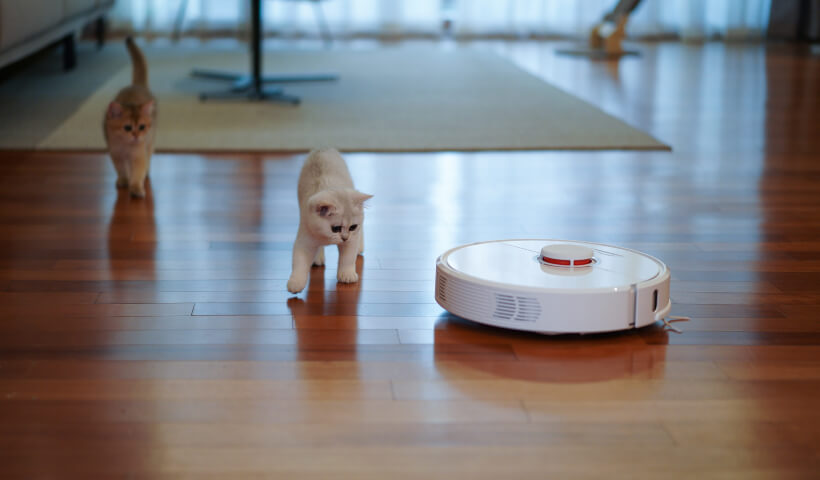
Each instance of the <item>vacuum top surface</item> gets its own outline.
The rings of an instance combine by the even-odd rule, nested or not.
[[[653,279],[666,270],[666,266],[655,258],[634,250],[596,243],[546,239],[532,240],[503,240],[477,243],[457,247],[446,252],[440,258],[441,264],[467,279],[509,288],[519,287],[582,291],[588,289],[627,289],[632,285]],[[588,259],[561,255],[561,252],[591,252],[592,257]],[[544,252],[558,252],[553,258],[545,257]]]

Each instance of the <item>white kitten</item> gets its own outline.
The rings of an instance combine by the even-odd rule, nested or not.
[[[354,283],[358,281],[355,265],[357,255],[363,252],[363,203],[372,196],[355,190],[348,168],[338,151],[334,149],[312,150],[303,166],[298,183],[298,197],[300,209],[300,223],[293,249],[292,272],[287,284],[288,292],[297,293],[305,287],[312,264],[319,266],[324,265],[324,246],[335,244],[339,250],[339,258],[337,280],[342,283]]]

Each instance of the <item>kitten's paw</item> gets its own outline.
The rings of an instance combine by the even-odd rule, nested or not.
[[[145,190],[143,186],[141,185],[136,185],[132,184],[129,188],[130,193],[132,197],[142,198],[145,197]]]
[[[355,270],[349,269],[351,270],[340,270],[337,275],[338,282],[343,283],[354,283],[358,282],[358,275]]]
[[[287,290],[291,293],[296,294],[303,290],[306,284],[306,278],[298,278],[294,276],[291,276],[287,284]]]
[[[116,188],[120,189],[128,187],[128,181],[125,177],[121,177],[117,179],[116,184]]]

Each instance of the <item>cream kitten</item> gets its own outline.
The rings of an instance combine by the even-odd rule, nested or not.
[[[104,120],[104,134],[111,158],[118,175],[116,185],[119,189],[128,187],[132,196],[141,197],[145,195],[144,182],[149,170],[150,160],[153,153],[156,127],[156,102],[147,85],[147,65],[142,53],[130,37],[125,41],[133,64],[132,85],[123,88],[109,105]]]
[[[355,266],[357,255],[363,253],[363,203],[372,196],[355,190],[348,168],[337,150],[333,149],[311,151],[303,166],[298,183],[298,197],[300,209],[300,223],[293,249],[292,272],[287,284],[288,292],[298,293],[305,287],[312,264],[320,266],[325,264],[324,245],[337,245],[339,250],[337,280],[342,283],[354,283],[358,281]]]

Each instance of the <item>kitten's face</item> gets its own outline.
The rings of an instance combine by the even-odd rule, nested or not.
[[[308,203],[309,207],[309,212],[307,220],[307,226],[312,236],[322,243],[327,245],[334,244],[338,245],[357,237],[361,229],[363,221],[363,202],[372,196],[351,190],[323,191],[318,193],[311,197]]]
[[[105,125],[109,140],[113,140],[121,144],[139,144],[143,142],[153,126],[154,101],[152,101],[147,104],[140,106],[123,106],[115,102],[111,103],[107,112]]]

